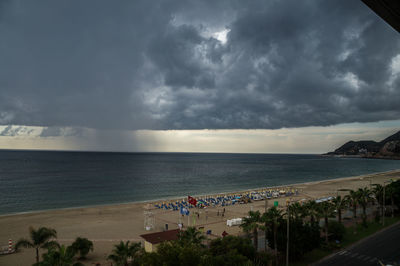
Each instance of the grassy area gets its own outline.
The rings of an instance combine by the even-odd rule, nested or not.
[[[346,229],[346,233],[343,241],[341,246],[346,247],[372,234],[384,228],[381,223],[375,222],[370,222],[369,221],[367,229],[360,224],[347,228]],[[385,227],[389,226],[399,221],[400,221],[400,217],[388,218],[390,217],[386,218],[385,219]]]
[[[375,222],[369,222],[367,229],[360,224],[350,227],[346,228],[346,232],[343,240],[340,247],[347,247],[366,237],[371,235],[375,233],[384,228],[381,223]],[[304,256],[303,260],[295,263],[291,263],[291,265],[300,266],[304,265],[308,265],[321,259],[337,251],[338,249],[327,250],[320,248],[312,251]],[[400,217],[396,217],[392,218],[387,217],[385,220],[385,227],[387,227],[399,221],[400,221]]]

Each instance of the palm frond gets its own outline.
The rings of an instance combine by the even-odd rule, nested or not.
[[[61,247],[59,243],[56,241],[49,241],[40,246],[42,248],[48,249],[55,248],[59,248]]]
[[[32,244],[29,240],[25,239],[21,239],[16,243],[15,248],[15,250],[19,250],[20,247],[28,248],[32,248],[34,247],[33,242]]]

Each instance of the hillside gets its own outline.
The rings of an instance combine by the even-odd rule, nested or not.
[[[326,154],[326,155],[341,156],[353,156],[371,158],[400,159],[400,131],[392,135],[379,142],[369,140],[365,141],[350,141],[346,143],[334,151]]]

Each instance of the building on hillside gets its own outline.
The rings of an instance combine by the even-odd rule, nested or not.
[[[176,240],[179,238],[179,234],[180,230],[178,229],[173,229],[175,230],[171,230],[160,232],[152,233],[140,235],[145,241],[144,242],[144,247],[146,252],[151,252],[155,251],[157,247],[161,242],[168,241]]]

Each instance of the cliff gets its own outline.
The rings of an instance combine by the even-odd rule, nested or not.
[[[400,131],[396,133],[379,142],[371,141],[350,141],[346,143],[334,151],[326,154],[326,155],[341,156],[352,156],[370,158],[398,159],[400,159]]]

